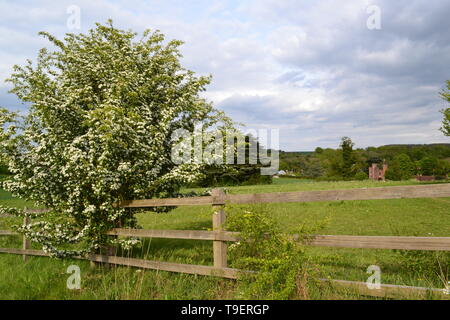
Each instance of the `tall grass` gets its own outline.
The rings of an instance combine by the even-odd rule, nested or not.
[[[80,260],[59,260],[31,256],[25,264],[20,256],[0,254],[0,299],[232,299],[238,296],[236,281],[218,278],[139,269],[126,267],[109,267],[99,264],[92,270],[88,262]],[[267,204],[267,208],[287,232],[294,232],[298,226],[327,218],[329,222],[321,233],[326,234],[427,236],[447,236],[450,223],[450,198],[434,199],[406,199],[304,203]],[[369,275],[365,272],[369,265],[380,265],[382,272],[382,283],[443,288],[443,278],[427,270],[419,272],[410,268],[418,258],[414,256],[406,256],[402,252],[393,250],[349,249],[342,248],[307,248],[307,253],[320,268],[320,276],[326,278],[365,281]],[[144,240],[141,246],[121,255],[171,262],[212,265],[212,243],[207,241],[160,239]],[[137,214],[140,225],[148,229],[164,229],[207,230],[212,227],[210,206],[180,207],[169,213],[160,214],[147,212]],[[316,182],[293,179],[277,179],[270,185],[228,187],[229,193],[251,193],[375,187],[394,185],[417,184],[413,181],[388,183],[364,181],[360,182]],[[363,298],[353,293],[322,286],[308,294],[311,299],[350,299]],[[82,290],[70,290],[66,289],[67,267],[72,264],[80,265],[82,275]],[[0,205],[6,205],[22,207],[29,204],[19,199],[13,199],[10,194],[0,190]],[[0,237],[0,247],[21,247],[20,237]],[[19,220],[0,218],[0,229],[7,229]],[[436,257],[428,252],[424,258],[431,265]]]

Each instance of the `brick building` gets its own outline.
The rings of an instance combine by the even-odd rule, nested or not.
[[[388,168],[388,165],[384,162],[381,168],[379,166],[377,163],[373,163],[371,167],[369,167],[369,179],[375,180],[378,181],[384,181],[385,179],[385,175]]]

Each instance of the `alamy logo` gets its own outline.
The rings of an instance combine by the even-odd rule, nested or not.
[[[66,12],[69,16],[66,21],[66,25],[69,30],[73,30],[75,29],[79,30],[81,27],[81,10],[79,6],[75,5],[71,5],[67,8]]]
[[[73,290],[77,290],[81,289],[81,274],[80,267],[76,265],[71,265],[67,268],[66,273],[71,274],[68,278],[66,284],[68,289]]]
[[[370,30],[381,30],[381,9],[379,6],[375,5],[369,5],[366,9],[366,13],[370,15],[369,16],[366,22],[367,28]]]
[[[367,273],[372,274],[367,280],[366,283],[368,288],[371,289],[381,289],[381,269],[379,266],[375,265],[372,265],[367,268]]]

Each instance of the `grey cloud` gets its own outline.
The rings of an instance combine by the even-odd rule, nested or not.
[[[3,13],[0,29],[0,77],[4,78],[13,64],[36,55],[37,49],[45,45],[36,35],[39,30],[46,30],[61,36],[66,32],[67,5],[80,5],[82,16],[82,32],[92,27],[94,22],[102,22],[111,17],[118,27],[141,31],[146,28],[159,29],[169,37],[186,41],[182,49],[184,66],[202,74],[213,74],[213,82],[208,89],[214,103],[237,121],[245,123],[250,127],[279,127],[281,147],[288,150],[309,150],[317,146],[338,146],[340,136],[351,135],[359,146],[393,143],[426,143],[448,141],[438,130],[441,118],[438,110],[444,106],[437,93],[450,75],[450,3],[442,1],[407,0],[379,0],[372,2],[381,8],[382,30],[372,31],[366,28],[366,2],[357,0],[286,1],[268,0],[251,0],[235,2],[199,1],[194,4],[181,1],[107,1],[68,0],[56,3],[46,0],[37,2],[0,2],[0,9]],[[21,109],[25,108],[0,85],[0,105]]]

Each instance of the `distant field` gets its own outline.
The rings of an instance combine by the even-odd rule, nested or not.
[[[415,180],[403,181],[393,181],[381,182],[368,180],[362,181],[343,181],[331,182],[323,181],[319,182],[312,180],[289,178],[280,178],[274,179],[272,184],[228,187],[225,188],[229,193],[234,194],[259,193],[282,192],[308,191],[317,190],[324,190],[347,189],[360,188],[383,187],[390,186],[411,185],[424,184],[424,182],[419,182]],[[195,188],[187,190],[205,190],[208,188]]]
[[[0,259],[0,298],[15,296],[32,299],[61,298],[98,298],[191,299],[220,299],[236,297],[234,281],[208,277],[174,274],[166,272],[146,271],[138,272],[134,269],[122,267],[109,270],[102,268],[90,270],[87,263],[82,261],[73,262],[79,264],[86,276],[83,280],[84,290],[75,294],[65,288],[65,268],[71,262],[51,260],[47,258],[32,258],[24,265],[20,257],[1,254]],[[265,205],[288,232],[293,232],[302,224],[310,225],[325,218],[328,222],[320,234],[434,236],[448,236],[450,229],[450,198],[434,199],[405,199],[385,200],[271,204]],[[365,281],[367,267],[374,264],[381,266],[383,283],[437,287],[442,288],[443,284],[437,275],[410,271],[414,263],[418,258],[430,261],[436,259],[431,252],[415,257],[406,256],[398,251],[359,249],[307,248],[314,262],[319,266],[321,276],[339,279]],[[212,246],[210,242],[162,239],[150,239],[139,249],[135,249],[134,256],[145,255],[148,259],[212,265]],[[164,229],[190,229],[205,230],[211,228],[211,206],[198,207],[180,207],[165,215],[148,212],[138,214],[138,219],[143,228]],[[231,187],[226,189],[232,194],[358,188],[419,184],[415,181],[399,182],[318,182],[284,178],[276,180],[270,185]],[[6,192],[0,190],[0,205],[25,206],[25,201],[12,199]],[[317,293],[317,298],[328,299],[356,298],[342,293]],[[0,247],[20,247],[20,242],[17,237],[4,238],[0,240]],[[14,223],[11,219],[1,219],[0,230]],[[124,280],[129,278],[138,281],[134,285]],[[36,277],[39,269],[42,275]]]

